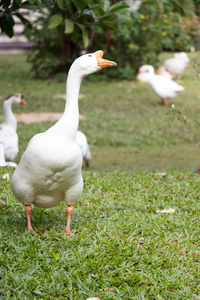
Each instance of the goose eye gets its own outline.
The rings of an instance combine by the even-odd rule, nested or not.
[[[92,57],[91,53],[90,55],[89,53],[88,57]]]

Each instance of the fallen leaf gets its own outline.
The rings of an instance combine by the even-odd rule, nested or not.
[[[144,240],[144,238],[140,238],[139,241],[134,240],[134,238],[132,238],[131,237],[130,242],[134,242],[133,243],[138,245],[142,247],[144,246],[142,245],[144,245],[142,241]]]
[[[57,262],[60,258],[60,256],[56,253],[52,252],[52,255]]]
[[[161,173],[155,173],[155,175],[164,176],[168,174],[164,172],[163,172]]]
[[[170,208],[168,209],[160,210],[156,210],[156,213],[164,213],[162,214],[174,213],[175,211],[175,209],[174,208]]]
[[[90,298],[85,299],[87,300],[100,300],[100,298],[98,297],[94,297]]]
[[[150,173],[148,174],[159,176],[164,176],[168,174],[166,172],[162,172],[160,173]]]
[[[39,291],[34,290],[33,293],[37,295],[43,295],[43,293]]]
[[[6,173],[3,175],[3,179],[6,179],[8,181],[10,178],[9,173]]]
[[[104,288],[104,291],[113,291],[115,289],[113,288]]]

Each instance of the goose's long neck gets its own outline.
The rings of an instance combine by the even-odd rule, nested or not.
[[[4,121],[3,123],[8,125],[12,127],[16,130],[17,128],[17,122],[15,117],[12,111],[12,104],[10,100],[5,100],[3,105],[4,117]]]
[[[66,88],[67,91],[66,102],[65,110],[63,115],[57,124],[63,128],[64,132],[65,135],[75,140],[76,138],[76,134],[78,129],[79,121],[79,113],[78,102],[79,92],[81,84],[82,79],[80,75],[76,72],[76,67],[74,66],[75,67],[72,66],[68,74],[68,76]]]

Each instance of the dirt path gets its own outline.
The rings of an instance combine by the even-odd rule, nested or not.
[[[50,121],[59,120],[63,113],[55,112],[50,112],[48,113],[15,113],[15,116],[18,122],[22,122],[28,124],[36,123],[37,122]],[[81,120],[85,120],[86,118],[86,116],[79,114],[79,119]]]
[[[56,112],[40,113],[34,112],[36,113],[16,113],[14,114],[16,118],[17,122],[22,122],[28,124],[30,124],[38,122],[51,121],[55,121],[60,119],[63,113],[64,112],[60,112],[62,113]],[[65,100],[66,98],[66,94],[59,94],[54,97],[56,98],[61,98]],[[81,120],[85,120],[87,117],[81,114],[79,114],[79,119]],[[79,94],[79,99],[83,98],[84,96],[83,94]],[[2,114],[0,117],[1,123],[3,119],[3,118]],[[2,98],[0,95],[0,99]]]

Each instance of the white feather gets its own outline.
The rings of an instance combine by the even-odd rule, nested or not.
[[[88,168],[90,165],[90,161],[92,160],[92,156],[90,150],[89,144],[88,143],[87,138],[83,132],[79,131],[78,130],[76,137],[76,141],[78,144],[81,150],[82,155],[86,165]]]
[[[178,91],[184,91],[184,87],[178,84],[174,81],[169,78],[166,77],[161,75],[156,75],[152,66],[148,65],[143,65],[145,66],[140,67],[139,72],[137,76],[137,79],[147,83],[151,86],[155,93],[162,98],[166,97],[168,98],[172,98],[176,97]]]
[[[173,58],[166,59],[163,65],[165,69],[169,72],[175,77],[181,77],[183,73],[189,62],[189,59],[186,53],[184,52],[180,52],[182,53],[175,53]]]
[[[81,172],[82,164],[82,154],[79,146],[76,141],[77,132],[79,121],[78,99],[81,82],[84,77],[99,70],[103,67],[116,65],[116,63],[102,59],[103,51],[98,51],[94,53],[83,55],[74,61],[69,71],[67,81],[67,91],[65,111],[59,121],[45,132],[36,135],[32,138],[17,167],[13,175],[11,184],[14,195],[26,206],[26,210],[28,223],[28,230],[33,230],[30,220],[31,204],[45,208],[52,207],[58,204],[62,201],[65,201],[67,205],[67,225],[63,232],[71,234],[69,225],[72,211],[72,205],[74,205],[81,195],[83,187],[83,181]]]

